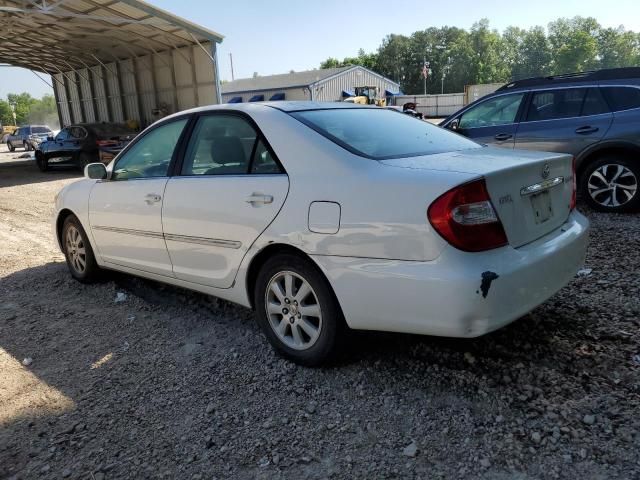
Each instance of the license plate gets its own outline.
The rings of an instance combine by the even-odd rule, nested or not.
[[[549,191],[545,191],[531,196],[531,202],[534,216],[536,224],[544,223],[553,217],[553,210],[552,206],[551,197]]]

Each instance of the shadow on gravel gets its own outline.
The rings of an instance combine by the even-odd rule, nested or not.
[[[601,407],[590,399],[616,395],[621,403],[632,384],[619,367],[621,342],[634,339],[602,339],[615,330],[584,314],[578,293],[591,285],[572,284],[525,318],[497,332],[473,341],[358,331],[349,337],[344,355],[332,368],[304,369],[276,357],[253,320],[251,311],[211,297],[120,274],[99,285],[83,285],[71,279],[64,263],[49,263],[0,278],[0,362],[10,366],[1,373],[10,388],[0,389],[0,478],[13,476],[61,478],[68,468],[74,478],[91,478],[101,472],[109,478],[191,478],[197,474],[212,478],[299,478],[347,478],[342,469],[371,473],[367,477],[427,478],[435,468],[448,478],[458,475],[458,463],[450,458],[452,450],[486,455],[493,465],[484,478],[498,478],[500,472],[529,472],[538,477],[545,459],[530,453],[529,447],[547,448],[530,442],[531,431],[551,432],[560,418],[580,435],[571,443],[569,432],[556,439],[578,459],[579,448],[589,448],[596,436],[580,422],[583,414]],[[517,452],[486,449],[488,433],[476,434],[478,427],[510,440],[498,448],[517,448]],[[414,439],[429,453],[408,459],[401,451]],[[628,454],[616,447],[607,452],[606,463]],[[613,371],[620,372],[621,383],[614,383]],[[511,423],[495,423],[498,413]],[[477,475],[485,470],[474,462]],[[585,464],[583,471],[600,467]],[[635,407],[623,405],[623,414]]]
[[[12,162],[0,162],[0,188],[11,187],[40,183],[76,177],[80,178],[83,174],[76,169],[64,167],[53,168],[46,172],[40,172],[37,167],[34,161],[26,160],[28,161],[19,160]]]

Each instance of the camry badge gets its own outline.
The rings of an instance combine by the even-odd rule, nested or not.
[[[542,169],[541,175],[543,179],[547,179],[549,177],[550,173],[550,167],[549,163],[545,163]]]

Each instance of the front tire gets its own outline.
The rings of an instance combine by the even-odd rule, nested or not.
[[[337,351],[340,342],[344,337],[345,323],[341,309],[326,279],[313,264],[299,256],[291,254],[278,254],[268,260],[262,268],[257,278],[254,295],[254,302],[256,309],[256,320],[273,348],[282,356],[301,365],[315,367],[326,363],[332,359]]]
[[[614,155],[604,155],[586,167],[581,177],[580,186],[581,195],[590,207],[597,211],[617,213],[633,211],[640,207],[640,164],[627,158]]]
[[[30,144],[26,142],[23,142],[23,146],[25,151],[27,152],[31,150]]]
[[[93,283],[99,279],[101,273],[86,233],[77,217],[70,215],[65,220],[63,225],[61,241],[69,270],[72,276],[81,283]]]
[[[36,153],[36,163],[38,167],[41,172],[46,172],[49,170],[48,161],[44,156],[44,155],[40,153],[40,154]]]

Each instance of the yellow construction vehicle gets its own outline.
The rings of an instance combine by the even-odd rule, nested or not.
[[[381,107],[386,107],[386,99],[379,97],[378,91],[378,87],[374,86],[362,86],[360,87],[355,87],[355,96],[346,98],[344,101],[347,102],[365,105],[375,105]]]

